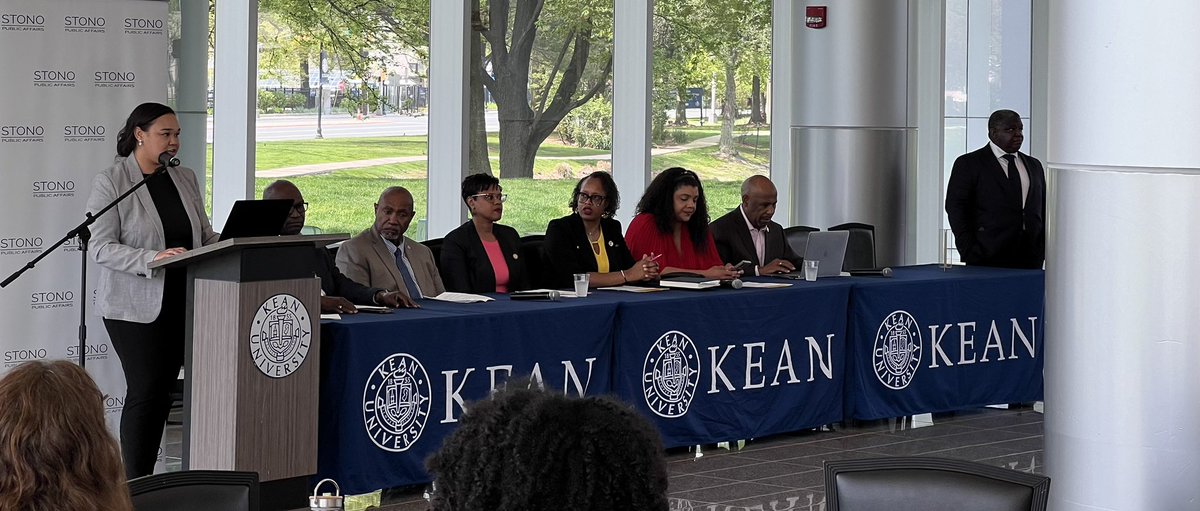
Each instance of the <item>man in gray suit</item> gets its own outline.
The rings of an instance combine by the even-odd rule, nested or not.
[[[407,189],[398,186],[385,189],[374,206],[375,221],[372,227],[343,243],[338,252],[336,263],[340,270],[352,279],[370,286],[400,292],[413,299],[436,296],[445,291],[441,277],[430,249],[404,236],[415,214],[413,197]]]
[[[366,286],[344,275],[337,268],[329,251],[317,246],[314,251],[313,268],[314,275],[320,278],[322,291],[321,302],[322,313],[335,313],[352,314],[358,312],[355,304],[372,305],[383,305],[394,308],[403,307],[418,307],[407,296],[377,287]],[[293,201],[293,208],[282,230],[283,235],[299,235],[305,223],[307,205],[299,189],[288,180],[277,180],[263,190],[263,199],[285,199]]]

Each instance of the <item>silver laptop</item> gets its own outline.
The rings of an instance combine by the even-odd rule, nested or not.
[[[840,276],[842,269],[848,241],[849,231],[814,231],[809,234],[807,246],[804,255],[804,260],[819,260],[818,271],[818,277]]]

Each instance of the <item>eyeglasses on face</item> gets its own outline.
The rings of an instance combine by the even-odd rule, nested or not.
[[[293,205],[292,210],[297,213],[301,213],[306,212],[309,208],[309,202],[298,203]]]
[[[588,203],[597,206],[603,206],[608,200],[606,196],[597,194],[595,195],[591,195],[584,192],[577,192],[577,199],[579,203]]]
[[[472,195],[468,198],[477,199],[481,199],[493,203],[502,203],[506,201],[508,197],[508,194],[484,193]]]

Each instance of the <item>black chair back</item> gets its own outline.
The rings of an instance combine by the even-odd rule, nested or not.
[[[843,265],[843,271],[877,269],[875,251],[874,225],[853,222],[837,225],[829,228],[830,231],[849,231],[849,235],[846,253]]]
[[[231,511],[259,511],[259,481],[257,473],[250,472],[194,470],[158,474],[132,479],[128,483],[135,511],[206,511],[216,509]]]
[[[552,287],[551,277],[548,273],[548,267],[545,262],[544,245],[545,234],[532,234],[521,237],[520,255],[524,262],[525,269],[529,276],[529,284],[534,288],[543,288]]]
[[[861,511],[885,509],[889,511],[954,511],[975,509],[997,511],[1042,511],[1046,509],[1050,481],[1048,477],[1020,472],[969,461],[927,457],[896,457],[825,462],[826,511]]]
[[[801,225],[788,227],[784,229],[784,233],[786,241],[794,252],[800,257],[804,257],[808,241],[809,233],[820,230],[815,227],[805,226]]]
[[[443,238],[438,238],[427,240],[422,242],[423,245],[430,249],[434,261],[440,273],[443,271],[440,256],[441,249]]]

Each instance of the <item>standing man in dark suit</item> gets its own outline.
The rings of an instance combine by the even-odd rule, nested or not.
[[[369,286],[400,292],[414,300],[436,296],[445,291],[441,277],[430,249],[404,235],[416,213],[412,194],[406,188],[395,186],[384,189],[374,207],[375,221],[372,227],[343,243],[337,253],[336,262],[339,269],[351,279]]]
[[[777,204],[777,189],[766,176],[756,175],[744,180],[741,190],[741,205],[711,223],[710,227],[719,254],[723,262],[733,264],[746,260],[754,264],[752,269],[743,269],[748,275],[764,275],[792,272],[803,259],[795,253],[786,241],[782,226],[772,220]]]
[[[1042,163],[1019,150],[1023,142],[1023,124],[1016,112],[1009,110],[998,110],[991,115],[988,122],[989,143],[985,147],[959,157],[954,163],[946,194],[946,209],[961,259],[969,265],[1041,269],[1044,260],[1045,248],[1044,218],[1046,183]]]
[[[333,313],[352,314],[358,312],[354,304],[375,305],[385,305],[391,307],[418,307],[407,296],[380,288],[370,288],[348,278],[337,269],[333,257],[328,250],[322,247],[314,247],[314,273],[321,281],[321,313]],[[293,201],[293,208],[282,230],[281,235],[299,235],[304,225],[308,204],[298,188],[288,180],[277,180],[263,190],[263,199],[287,199]]]

